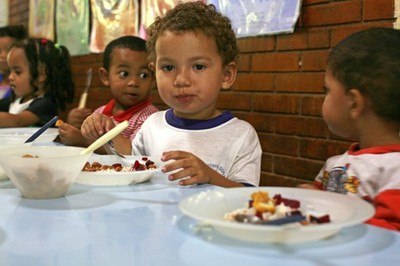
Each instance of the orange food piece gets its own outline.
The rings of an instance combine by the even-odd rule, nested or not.
[[[58,119],[55,124],[56,128],[57,127],[61,125],[64,124],[64,121],[60,119]]]
[[[274,213],[275,211],[275,206],[274,201],[270,198],[268,193],[263,191],[257,191],[259,192],[254,192],[251,196],[251,200],[252,198],[253,202],[252,206],[259,212],[269,212]]]

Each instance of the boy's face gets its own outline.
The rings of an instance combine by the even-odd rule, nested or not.
[[[12,90],[13,90],[17,97],[25,97],[31,94],[30,76],[29,67],[28,61],[24,51],[22,48],[12,48],[9,53],[7,58],[8,66],[10,70],[9,81]]]
[[[192,119],[209,119],[217,115],[216,104],[218,97],[221,88],[229,88],[235,80],[237,68],[235,63],[231,63],[224,67],[222,63],[222,59],[217,50],[216,42],[202,33],[185,32],[177,34],[172,32],[166,31],[158,37],[155,47],[156,60],[154,66],[159,93],[164,102],[174,109],[175,114],[180,117]]]
[[[328,125],[331,132],[339,136],[347,138],[356,138],[355,133],[354,122],[351,118],[351,106],[352,100],[348,93],[346,93],[345,89],[339,81],[333,76],[331,72],[328,67],[325,73],[325,83],[326,95],[322,107],[322,114],[325,121]]]
[[[4,36],[5,37],[0,37],[0,72],[5,73],[7,73],[8,72],[7,57],[8,52],[12,45],[15,41],[15,39],[10,37]]]
[[[118,48],[114,48],[110,56],[110,65],[108,73],[104,68],[100,68],[100,76],[102,81],[105,85],[110,87],[111,92],[118,106],[115,107],[125,110],[146,100],[149,96],[150,91],[154,86],[154,75],[148,66],[147,53],[143,51],[134,51],[130,49],[116,47]]]

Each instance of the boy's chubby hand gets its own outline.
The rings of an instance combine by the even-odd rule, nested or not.
[[[85,119],[81,127],[81,132],[84,137],[91,140],[95,140],[102,136],[102,135],[110,130],[115,127],[115,125],[113,121],[110,117],[100,113],[93,113]]]
[[[165,165],[161,170],[164,174],[175,170],[179,170],[168,176],[169,180],[172,181],[181,179],[179,182],[179,184],[184,186],[189,185],[205,183],[211,183],[211,177],[217,173],[200,159],[191,153],[182,151],[168,151],[163,153],[161,160],[165,162],[171,160],[175,160],[175,161]]]
[[[69,124],[77,128],[80,128],[83,122],[88,116],[92,114],[92,113],[91,109],[85,108],[74,108],[68,113],[67,122]]]

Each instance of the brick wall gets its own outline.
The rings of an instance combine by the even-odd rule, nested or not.
[[[250,122],[258,132],[263,151],[261,185],[293,186],[299,183],[312,180],[322,166],[325,159],[332,155],[344,152],[348,146],[349,142],[331,134],[324,122],[320,113],[323,96],[324,62],[330,48],[337,44],[340,40],[352,33],[370,27],[393,27],[395,5],[394,0],[303,0],[300,19],[293,34],[239,39],[241,58],[238,77],[233,87],[222,92],[218,104],[220,109],[229,109],[239,117]],[[77,105],[78,99],[83,87],[86,70],[91,67],[96,71],[101,64],[101,54],[73,57],[73,69],[77,87],[76,100],[73,106]],[[94,108],[107,102],[111,94],[101,83],[95,73],[89,95],[88,107]],[[13,0],[10,5],[10,24],[22,23],[27,24],[28,0]],[[154,103],[162,109],[166,108],[155,90],[152,94]]]

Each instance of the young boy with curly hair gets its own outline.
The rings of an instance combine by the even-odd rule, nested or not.
[[[132,143],[133,154],[152,156],[168,163],[161,168],[171,181],[178,180],[180,185],[188,185],[206,183],[224,187],[259,186],[261,158],[262,151],[256,131],[250,124],[233,116],[231,112],[218,110],[216,106],[220,90],[230,88],[235,80],[237,72],[237,62],[239,53],[234,32],[229,19],[218,12],[213,5],[207,5],[200,2],[180,3],[163,17],[158,17],[148,30],[149,36],[147,45],[150,56],[150,66],[154,69],[159,93],[163,101],[172,108],[152,114],[144,123]],[[82,127],[82,132],[86,137],[95,139],[111,128],[98,121],[87,118]]]

